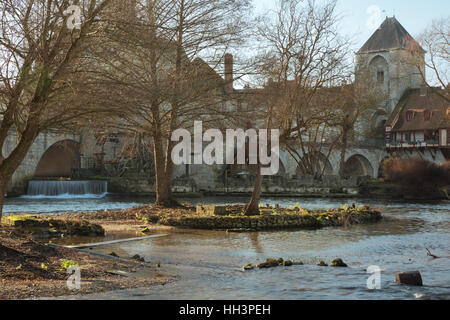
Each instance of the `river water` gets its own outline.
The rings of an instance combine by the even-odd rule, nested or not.
[[[412,203],[390,201],[358,200],[358,202],[382,208],[385,219],[375,224],[313,230],[251,233],[230,233],[215,231],[176,230],[164,237],[136,242],[121,243],[94,249],[106,253],[113,251],[126,255],[140,254],[151,262],[161,262],[161,270],[176,276],[176,280],[166,285],[145,289],[126,290],[83,296],[65,297],[69,299],[227,299],[450,299],[450,202]],[[153,199],[108,197],[89,199],[8,199],[5,208],[5,212],[36,212],[47,213],[63,211],[80,211],[102,209],[122,209],[144,203],[151,203]],[[312,209],[337,207],[350,201],[339,199],[287,199],[263,199],[262,203],[279,204],[283,206],[293,205],[298,201],[303,208]],[[304,261],[305,265],[242,272],[242,265],[261,262],[272,257]],[[395,282],[395,272],[420,270],[425,285],[421,287],[398,286]],[[367,288],[367,279],[375,274],[366,273],[369,265],[381,268],[380,279],[381,288],[372,290]],[[205,198],[185,200],[194,203],[244,203],[246,198]],[[315,265],[320,259],[329,262],[338,256],[348,264],[349,268],[320,267]],[[427,256],[425,248],[429,248],[432,253],[443,258],[433,259]]]

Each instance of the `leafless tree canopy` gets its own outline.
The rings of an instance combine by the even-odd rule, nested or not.
[[[134,12],[128,17],[121,19],[111,14],[107,26],[90,53],[91,59],[86,65],[89,74],[93,75],[90,81],[91,86],[96,88],[95,100],[110,107],[112,115],[106,123],[105,128],[133,134],[137,133],[152,140],[156,176],[157,204],[171,205],[171,186],[173,166],[171,159],[172,146],[171,135],[174,130],[180,128],[190,128],[196,119],[211,122],[228,118],[223,106],[225,82],[214,69],[222,62],[225,52],[243,41],[246,28],[246,18],[249,0],[220,0],[216,1],[196,0],[155,0],[153,1],[133,1]]]
[[[0,151],[9,133],[15,132],[19,140],[10,155],[0,154],[0,213],[2,206],[5,188],[15,170],[24,158],[36,136],[43,130],[63,127],[73,120],[93,111],[76,103],[77,99],[73,98],[72,82],[76,77],[81,55],[89,41],[89,37],[100,29],[98,17],[110,0],[97,1],[91,0],[78,1],[82,20],[76,28],[69,28],[67,24],[72,15],[65,13],[71,3],[67,0],[5,0],[0,3]]]
[[[258,30],[258,35],[268,47],[260,59],[261,75],[269,80],[268,88],[272,92],[270,102],[277,114],[272,121],[272,125],[283,130],[287,149],[307,174],[321,175],[325,167],[317,164],[321,162],[319,157],[325,144],[334,144],[336,139],[331,138],[335,117],[332,87],[340,86],[342,82],[350,74],[349,41],[338,34],[339,17],[336,12],[336,1],[329,1],[323,4],[319,4],[314,1],[293,1],[280,1],[275,20],[262,22]]]
[[[436,83],[447,91],[445,98],[450,102],[450,88],[449,84],[450,78],[450,21],[449,17],[448,17],[433,21],[431,25],[417,38],[418,42],[426,52],[424,52],[416,45],[412,45],[409,49],[416,58],[416,63],[419,64],[422,59],[424,54],[426,54],[425,65],[427,70],[420,68],[423,80],[430,88]],[[432,72],[427,78],[426,76],[426,72]]]

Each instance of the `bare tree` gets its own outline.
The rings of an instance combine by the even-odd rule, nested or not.
[[[326,146],[328,151],[335,142],[330,140],[333,115],[333,108],[329,103],[326,89],[341,83],[341,79],[348,73],[350,62],[347,58],[349,42],[338,34],[339,17],[336,13],[336,1],[332,0],[320,5],[313,1],[288,0],[290,1],[280,1],[274,20],[262,19],[257,32],[259,40],[266,48],[259,59],[260,74],[266,84],[267,104],[271,106],[263,119],[267,119],[265,125],[280,129],[282,144],[305,171],[321,176],[325,169],[326,162],[317,157]],[[246,214],[258,213],[256,201],[252,200]],[[257,179],[257,184],[261,183],[263,179]],[[260,190],[260,186],[255,186],[255,190]]]
[[[448,17],[433,21],[431,25],[417,38],[418,42],[410,44],[409,49],[415,59],[414,60],[424,82],[430,89],[434,86],[426,76],[426,72],[431,71],[433,80],[441,86],[445,90],[443,95],[438,91],[435,92],[440,95],[448,101],[450,101],[450,88],[449,84],[450,76],[450,21]],[[423,65],[424,55],[426,55],[425,66]]]
[[[80,57],[89,42],[89,38],[101,27],[98,18],[110,1],[83,0],[78,2],[72,13],[64,11],[70,8],[70,0],[5,0],[0,3],[0,147],[1,151],[9,133],[15,132],[18,137],[16,147],[8,154],[0,154],[0,217],[2,209],[6,187],[15,171],[23,160],[38,134],[45,130],[59,128],[96,110],[78,104],[74,98],[66,103],[61,103],[61,95],[68,97],[73,93],[70,89],[79,67]]]
[[[190,128],[195,120],[211,121],[218,118],[223,119],[222,105],[225,85],[224,81],[214,70],[223,59],[224,54],[229,47],[243,40],[242,33],[246,24],[244,20],[249,4],[248,0],[221,0],[217,1],[197,0],[155,0],[151,1],[136,1],[137,9],[133,20],[113,21],[105,32],[104,45],[99,45],[95,52],[92,67],[101,70],[93,81],[101,84],[105,90],[99,99],[110,105],[117,115],[106,125],[112,128],[125,131],[138,133],[152,140],[153,152],[156,175],[156,205],[170,206],[177,205],[171,196],[173,169],[173,163],[171,157],[173,146],[171,139],[172,132],[179,128]]]

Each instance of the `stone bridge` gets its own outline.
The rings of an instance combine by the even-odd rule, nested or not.
[[[24,192],[29,179],[43,177],[72,177],[75,171],[81,169],[89,169],[89,164],[82,160],[94,159],[96,154],[102,154],[106,160],[111,160],[122,146],[110,143],[101,146],[97,145],[92,135],[82,136],[78,134],[58,134],[49,132],[40,134],[32,146],[24,160],[15,173],[7,191],[12,194],[19,194]],[[380,176],[382,163],[385,158],[389,155],[384,147],[369,144],[350,146],[347,150],[345,160],[345,171],[348,176],[367,176],[376,178]],[[191,165],[187,166],[177,166],[174,171],[174,178],[178,180],[188,178],[194,184],[196,190],[212,191],[223,188],[225,178],[223,173],[228,169],[223,165]],[[281,151],[280,158],[280,171],[278,176],[286,179],[277,183],[284,183],[304,174],[296,162],[287,152]],[[326,149],[318,161],[326,164],[325,175],[330,176],[339,176],[340,149],[332,150],[327,160]],[[418,157],[435,162],[444,162],[445,158],[440,152],[424,151],[422,153],[414,152],[406,152],[400,156],[410,158]],[[17,141],[17,137],[13,132],[8,137],[3,149],[3,154],[7,155],[12,151]],[[181,188],[181,190],[190,190],[194,188]]]
[[[67,134],[41,133],[36,139],[23,161],[14,174],[8,188],[8,192],[18,193],[22,193],[28,180],[35,177],[62,177],[71,175],[73,169],[78,167],[80,144],[80,136],[76,134]],[[17,133],[10,133],[3,147],[3,154],[8,155],[14,148],[17,142]]]

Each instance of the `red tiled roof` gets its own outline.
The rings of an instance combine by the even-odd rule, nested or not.
[[[408,131],[435,130],[445,128],[450,128],[450,103],[441,96],[446,93],[440,89],[433,88],[428,91],[426,95],[421,95],[421,90],[419,89],[410,90],[403,96],[387,123],[387,125],[392,126],[392,131]],[[407,120],[407,114],[410,113],[410,121]],[[426,116],[427,112],[429,116]]]

